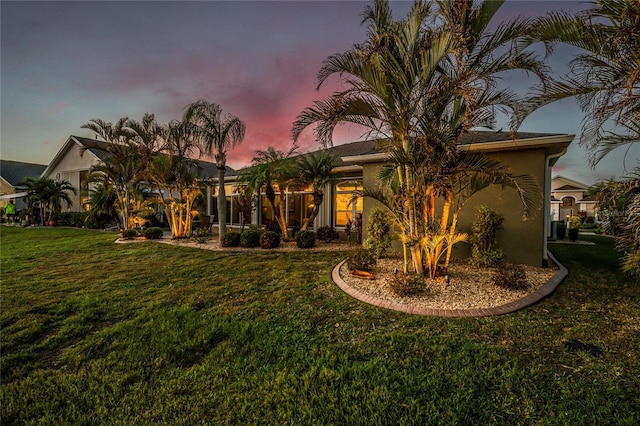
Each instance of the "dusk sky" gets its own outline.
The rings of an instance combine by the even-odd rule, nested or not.
[[[325,97],[338,87],[336,83],[316,92],[316,75],[324,59],[365,40],[366,29],[361,25],[361,13],[366,2],[322,1],[98,2],[18,2],[2,1],[0,5],[1,23],[1,95],[0,152],[2,159],[48,164],[70,135],[95,136],[79,126],[94,118],[114,122],[125,115],[140,120],[145,112],[154,113],[161,123],[180,118],[186,105],[201,98],[220,104],[224,111],[236,115],[246,123],[247,131],[243,144],[228,154],[228,164],[235,169],[247,165],[257,149],[273,146],[286,150],[292,145],[291,126],[297,115],[314,100]],[[576,140],[554,170],[558,174],[587,183],[624,174],[624,149],[609,156],[593,171],[587,166],[584,151],[577,145],[582,115],[574,100],[543,107],[524,122],[521,131],[576,134]],[[500,20],[520,15],[533,16],[560,9],[573,12],[586,5],[572,2],[509,1],[500,12]],[[564,72],[572,51],[562,47],[548,63],[559,73]],[[344,126],[334,136],[335,145],[359,139],[361,131]],[[319,149],[310,128],[300,140],[301,152]],[[626,172],[635,167],[640,151],[636,145],[626,156]],[[506,82],[524,89],[536,82],[517,75]],[[405,14],[412,3],[395,1],[391,5],[399,16]]]

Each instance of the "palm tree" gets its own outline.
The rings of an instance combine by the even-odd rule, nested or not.
[[[61,201],[64,201],[68,207],[72,207],[72,201],[68,193],[69,191],[76,195],[76,189],[67,180],[56,181],[47,177],[43,176],[39,178],[27,177],[18,184],[27,187],[27,193],[26,197],[27,205],[31,208],[38,206],[40,210],[41,225],[44,225],[44,217],[48,209],[48,221],[52,220],[52,215],[61,211],[62,205]]]
[[[186,110],[183,121],[192,125],[192,136],[199,144],[203,152],[209,155],[214,154],[218,173],[218,191],[217,202],[219,222],[219,236],[220,242],[226,231],[226,209],[227,205],[224,180],[226,169],[226,153],[241,143],[244,138],[246,126],[238,117],[228,114],[223,116],[222,109],[219,105],[204,100],[200,100],[189,105]]]
[[[289,185],[294,185],[296,173],[291,155],[295,149],[295,147],[286,153],[269,146],[265,152],[261,150],[257,151],[251,166],[240,173],[238,179],[240,183],[245,183],[251,188],[259,193],[262,188],[265,187],[265,195],[271,206],[281,230],[284,240],[289,238],[286,220],[286,190]],[[276,185],[279,191],[278,196],[278,203],[276,203]]]
[[[101,173],[104,177],[104,184],[114,189],[118,198],[120,222],[122,229],[129,229],[129,222],[131,199],[143,177],[141,171],[147,167],[141,162],[141,153],[134,139],[135,135],[127,126],[129,119],[124,117],[114,124],[98,119],[94,119],[81,126],[97,133],[107,142],[106,149],[109,155],[104,158],[102,162],[90,168],[91,173]]]
[[[579,143],[587,148],[589,162],[594,167],[603,157],[616,148],[638,143],[640,139],[640,2],[620,0],[595,0],[589,9],[575,16],[564,13],[553,13],[540,20],[530,42],[541,40],[545,42],[550,53],[558,42],[576,47],[582,50],[571,62],[570,72],[566,77],[547,86],[545,92],[531,103],[530,108],[536,108],[557,100],[575,96],[585,116]]]
[[[532,54],[521,49],[520,43],[531,27],[531,22],[521,19],[499,25],[493,32],[489,32],[489,25],[503,1],[471,2],[461,0],[439,1],[435,4],[417,1],[405,19],[394,21],[388,2],[384,0],[377,0],[365,9],[364,20],[368,26],[368,38],[364,44],[356,45],[349,51],[328,57],[318,75],[318,89],[332,76],[338,76],[347,88],[305,109],[297,118],[293,127],[294,141],[309,125],[316,124],[315,135],[322,145],[330,145],[334,127],[344,122],[362,125],[370,134],[386,138],[402,204],[397,211],[401,213],[401,239],[403,243],[406,272],[409,268],[408,254],[411,253],[412,267],[417,272],[423,273],[422,254],[418,243],[435,221],[434,209],[436,196],[447,198],[447,191],[436,188],[434,175],[460,154],[457,146],[462,134],[476,127],[493,127],[498,113],[517,111],[519,97],[508,89],[498,89],[499,74],[506,71],[520,70],[537,75],[542,81],[546,81],[546,69]],[[450,196],[441,215],[441,234],[447,226],[451,201]]]
[[[320,207],[324,199],[324,192],[325,186],[329,184],[333,185],[340,180],[341,175],[332,172],[335,164],[335,158],[324,151],[299,156],[296,160],[295,167],[297,174],[296,180],[303,186],[311,186],[314,207],[308,218],[304,222],[301,228],[302,231],[306,231],[310,225],[313,225],[315,219],[320,211]]]

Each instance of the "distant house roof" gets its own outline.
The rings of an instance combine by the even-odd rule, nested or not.
[[[109,142],[72,135],[53,161],[51,162],[58,160],[61,155],[64,155],[65,149],[69,144],[74,142],[79,144],[101,161],[103,161],[110,155],[109,150]],[[201,160],[195,160],[198,167],[201,170],[204,177],[213,177],[217,176],[217,167],[215,163],[213,163]],[[231,168],[227,166],[226,169],[227,174],[233,174],[235,171]]]
[[[6,160],[0,160],[0,174],[4,180],[14,187],[23,179],[27,177],[39,177],[46,168],[46,165]]]
[[[572,185],[564,185],[562,186],[557,188],[553,191],[584,191],[585,189],[584,187],[580,187]]]

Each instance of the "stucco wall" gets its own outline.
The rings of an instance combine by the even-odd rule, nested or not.
[[[462,232],[471,232],[471,225],[474,219],[476,205],[486,205],[505,216],[504,229],[498,233],[497,240],[498,247],[502,248],[510,262],[542,266],[543,262],[543,252],[545,233],[544,227],[543,200],[545,153],[544,149],[525,150],[491,153],[487,155],[510,166],[512,174],[527,174],[533,176],[537,181],[540,190],[535,196],[538,202],[529,220],[523,221],[523,211],[521,202],[515,190],[498,186],[488,187],[473,196],[466,202],[458,219],[458,229]],[[379,184],[377,178],[378,172],[382,164],[363,164],[363,182],[365,187],[374,187]],[[469,243],[460,243],[454,247],[454,257],[461,258],[469,256],[471,252]],[[363,239],[367,237],[366,226],[368,219],[367,212],[376,205],[376,201],[365,198],[364,203]],[[393,246],[400,250],[400,244],[396,241]]]
[[[47,177],[56,180],[59,173],[59,179],[69,181],[76,189],[76,194],[69,193],[72,203],[71,209],[67,207],[63,202],[63,211],[69,210],[72,211],[82,211],[82,205],[80,197],[80,172],[88,170],[100,161],[89,151],[82,152],[82,148],[77,144],[73,143],[68,148],[55,166],[48,172]]]

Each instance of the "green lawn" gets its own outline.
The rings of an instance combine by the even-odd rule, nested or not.
[[[1,226],[1,372],[2,424],[179,424],[363,424],[589,424],[640,424],[640,287],[617,273],[617,258],[607,237],[580,237],[598,242],[596,246],[554,245],[550,247],[571,272],[553,296],[523,311],[503,317],[451,319],[412,316],[365,305],[345,295],[330,281],[330,270],[345,253],[214,252],[154,243],[114,244],[115,234],[73,229],[24,229]],[[600,356],[568,350],[564,343],[573,338],[602,348]]]

